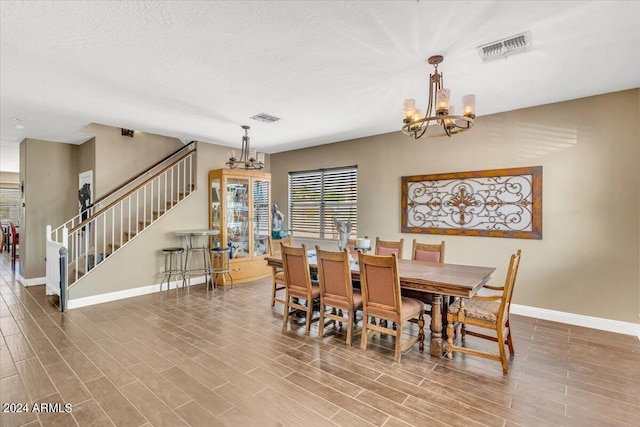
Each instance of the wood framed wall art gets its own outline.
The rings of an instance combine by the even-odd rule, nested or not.
[[[533,239],[542,239],[542,166],[410,176],[402,177],[402,232],[411,233],[440,234]]]

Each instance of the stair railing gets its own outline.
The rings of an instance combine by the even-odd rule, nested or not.
[[[98,209],[96,202],[93,214],[80,223],[77,218],[68,221],[56,230],[47,225],[47,294],[61,294],[60,283],[64,282],[69,283],[68,288],[74,286],[80,278],[87,274],[108,256],[114,253],[144,229],[156,221],[179,202],[183,200],[195,190],[196,176],[196,149],[185,153],[105,206]],[[67,249],[66,260],[67,280],[60,280],[60,270],[57,275],[53,270],[57,268],[59,256],[53,255],[63,247]],[[142,172],[137,178],[147,174]]]
[[[90,204],[85,212],[80,213],[63,224],[51,231],[51,240],[60,242],[62,238],[62,229],[66,227],[69,231],[78,225],[83,221],[83,215],[85,219],[90,217],[101,208],[119,195],[134,187],[141,182],[144,178],[152,175],[163,166],[169,163],[170,160],[188,155],[190,151],[195,151],[196,147],[196,142],[192,141],[163,158],[117,187],[108,192]]]

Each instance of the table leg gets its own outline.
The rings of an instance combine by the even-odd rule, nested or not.
[[[187,275],[186,281],[187,289],[190,289],[191,272],[190,272],[192,260],[191,258],[192,254],[191,250],[192,248],[192,241],[190,235],[186,235],[185,238],[186,251],[185,252],[185,259],[184,270]]]
[[[441,358],[443,355],[442,324],[442,295],[438,294],[433,294],[431,320],[431,331],[430,354],[435,357]]]

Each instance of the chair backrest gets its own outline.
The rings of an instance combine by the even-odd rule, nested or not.
[[[508,319],[511,301],[521,257],[521,250],[517,250],[516,254],[512,254],[511,257],[503,291],[501,302],[498,314],[498,324],[504,324]]]
[[[359,261],[361,288],[363,299],[363,305],[368,315],[379,317],[396,317],[400,315],[402,311],[401,294],[397,258],[395,254],[388,256],[384,256],[368,255],[363,253],[359,253]]]
[[[347,248],[349,253],[356,259],[357,257],[358,250],[356,249],[357,243],[357,239],[355,238],[349,238],[348,241]]]
[[[19,236],[16,228],[13,222],[10,223],[11,233],[11,243],[14,244],[19,244]]]
[[[352,301],[353,294],[349,255],[347,250],[336,252],[322,250],[316,245],[316,253],[317,259],[319,284],[322,298],[328,297],[333,299],[337,299],[348,302]]]
[[[268,237],[269,241],[270,255],[272,256],[279,255],[281,254],[280,249],[282,243],[286,246],[292,246],[292,240],[291,236],[289,236],[279,239],[274,239],[270,236]]]
[[[443,241],[439,244],[433,244],[419,243],[413,238],[412,253],[411,259],[414,260],[436,262],[440,263],[444,263],[444,256],[445,242]]]
[[[296,247],[286,246],[281,243],[281,251],[284,270],[285,282],[287,287],[305,292],[311,292],[311,283],[309,266],[308,262],[307,247],[303,244],[300,248]]]
[[[400,241],[384,241],[379,239],[381,238],[376,237],[375,251],[375,255],[385,256],[389,256],[395,254],[400,260],[402,257],[403,239],[400,239]]]

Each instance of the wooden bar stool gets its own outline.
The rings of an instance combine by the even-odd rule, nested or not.
[[[181,247],[172,247],[170,248],[164,248],[162,251],[164,255],[164,260],[165,264],[164,269],[164,276],[160,286],[160,291],[162,291],[162,287],[165,280],[167,281],[167,292],[170,287],[171,275],[177,280],[178,276],[182,276],[182,287],[186,287],[186,280],[183,262],[183,257],[184,249]],[[176,289],[179,287],[176,281]]]

